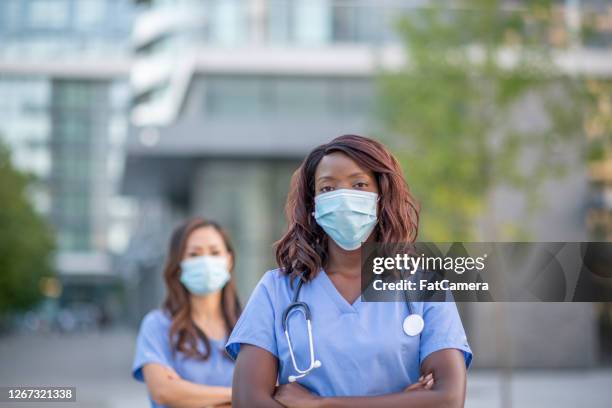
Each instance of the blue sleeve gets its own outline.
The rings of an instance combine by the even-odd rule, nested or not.
[[[275,331],[275,315],[272,298],[268,286],[271,286],[275,271],[268,271],[261,279],[253,291],[245,308],[242,313],[231,334],[226,345],[226,350],[232,359],[236,359],[242,343],[253,345],[266,350],[278,358],[278,353],[276,336]]]
[[[467,339],[456,305],[454,301],[448,301],[444,302],[425,302],[423,309],[423,317],[425,324],[421,337],[420,356],[420,364],[432,353],[442,349],[453,348],[462,351],[465,361],[466,369],[470,367],[472,360],[472,352]]]
[[[172,353],[169,338],[169,322],[163,315],[161,311],[157,310],[149,313],[143,318],[137,339],[135,355],[132,367],[132,377],[139,381],[144,381],[142,369],[145,364],[150,363],[158,363],[167,366],[172,367]]]

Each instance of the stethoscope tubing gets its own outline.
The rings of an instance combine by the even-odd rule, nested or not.
[[[288,345],[290,355],[293,367],[299,375],[290,375],[288,378],[289,382],[293,382],[305,376],[315,369],[322,365],[321,361],[315,359],[314,352],[314,345],[312,333],[311,312],[307,303],[299,301],[299,294],[306,279],[300,274],[298,283],[293,295],[292,301],[283,312],[282,319],[282,326]],[[304,315],[307,325],[309,347],[310,361],[309,367],[303,370],[298,367],[288,330],[289,330],[288,323],[289,316],[296,311],[300,312]],[[413,312],[412,303],[406,291],[403,291],[408,311],[408,316],[406,320],[417,316]],[[408,335],[418,335],[422,330],[423,321],[422,317],[418,315],[421,327],[418,331],[412,334],[407,331],[404,322],[404,329]]]

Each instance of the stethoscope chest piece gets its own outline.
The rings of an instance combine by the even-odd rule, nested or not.
[[[422,331],[424,327],[424,321],[422,317],[418,314],[411,314],[405,318],[403,322],[403,329],[405,333],[409,336],[414,336],[419,335]]]

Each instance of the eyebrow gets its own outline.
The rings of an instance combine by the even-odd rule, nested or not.
[[[348,176],[349,177],[351,178],[359,176],[369,176],[368,174],[362,171],[358,171],[360,172],[356,172]]]
[[[361,171],[350,174],[350,175],[347,177],[352,178],[360,176],[369,176],[368,174],[362,171]],[[317,178],[317,181],[334,180],[335,180],[335,177],[331,176],[319,176],[321,177]]]
[[[334,180],[335,178],[332,176],[319,176],[321,177],[317,178],[317,181]]]
[[[221,244],[215,243],[211,243],[213,244],[208,244],[204,245],[196,244],[189,245],[187,248],[187,250],[192,249],[203,249],[207,248],[212,249],[217,249],[221,247]]]

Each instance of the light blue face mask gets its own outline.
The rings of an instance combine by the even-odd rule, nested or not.
[[[377,222],[377,210],[378,194],[372,192],[350,189],[341,189],[320,194],[315,197],[315,207],[314,216],[316,221],[331,238],[342,248],[346,250],[356,250],[369,237]]]
[[[188,258],[181,262],[181,270],[180,281],[193,295],[202,295],[214,292],[222,288],[230,280],[230,274],[228,270],[228,259],[224,256],[197,256],[199,257]]]

